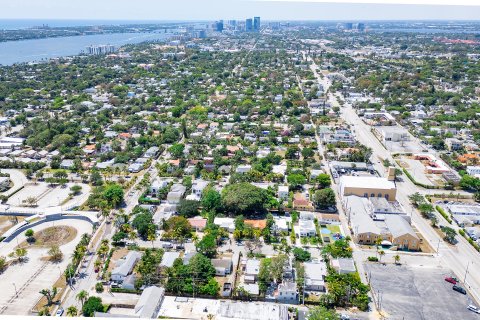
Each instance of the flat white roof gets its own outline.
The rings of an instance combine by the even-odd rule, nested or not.
[[[342,185],[342,189],[346,187],[355,188],[361,188],[382,189],[396,189],[394,182],[390,181],[385,178],[379,177],[352,176],[342,176],[340,179],[340,184]]]

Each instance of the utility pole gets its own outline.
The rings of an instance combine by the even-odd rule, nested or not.
[[[304,306],[305,302],[304,304],[305,294],[305,277],[303,280],[303,294],[302,292],[303,299],[302,297],[303,303],[302,303]]]
[[[466,271],[465,272],[464,281],[463,281],[465,285],[466,283],[466,278],[467,276],[470,263],[470,260],[467,264]]]

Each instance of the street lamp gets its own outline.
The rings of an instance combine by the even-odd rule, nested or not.
[[[12,283],[14,287],[15,291],[15,294],[17,297],[18,293],[15,283]]]

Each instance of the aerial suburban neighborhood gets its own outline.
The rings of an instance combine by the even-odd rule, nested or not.
[[[160,41],[113,46],[89,47],[83,54],[0,67],[0,283],[0,315],[25,315],[145,318],[285,320],[290,319],[476,319],[480,302],[480,165],[479,43],[476,34],[411,32],[409,23],[340,23],[266,22],[255,16],[242,21],[229,20],[206,23],[173,23],[157,27],[167,35]],[[24,37],[44,37],[34,29],[25,29]],[[0,41],[6,41],[23,33],[3,32]],[[67,29],[44,28],[61,38]],[[464,24],[479,32],[480,24]],[[156,30],[152,25],[141,31]]]

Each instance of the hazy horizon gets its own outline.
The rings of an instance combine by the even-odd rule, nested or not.
[[[200,1],[190,0],[163,1],[138,0],[134,3],[128,0],[91,0],[77,1],[65,0],[60,2],[56,0],[24,0],[22,1],[7,1],[3,4],[0,14],[0,20],[76,20],[157,21],[210,21],[220,19],[234,19],[241,20],[247,17],[261,16],[263,20],[278,21],[333,21],[356,20],[381,21],[425,21],[429,20],[446,21],[478,21],[480,16],[480,6],[444,5],[348,3],[305,2],[281,1],[207,0]]]

